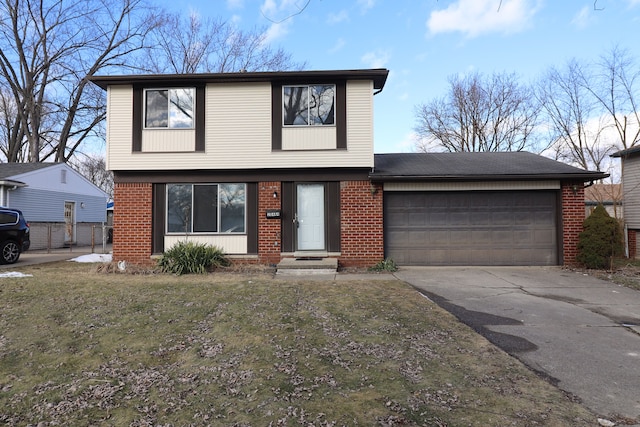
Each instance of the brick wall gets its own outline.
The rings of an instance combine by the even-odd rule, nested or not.
[[[342,266],[371,266],[384,258],[383,232],[383,193],[381,185],[372,184],[368,181],[343,181],[341,185],[340,203],[341,207],[341,256],[339,261]]]
[[[149,265],[154,263],[151,258],[152,250],[152,209],[153,189],[151,183],[116,183],[114,190],[114,207],[113,222],[114,230],[112,250],[113,254],[113,261],[125,260],[129,263],[141,265]]]
[[[637,230],[628,229],[627,232],[628,246],[628,250],[629,252],[628,257],[631,259],[635,259],[637,256]]]
[[[281,245],[281,221],[276,219],[266,219],[266,211],[269,209],[281,209],[281,182],[260,182],[258,185],[258,246],[259,262],[266,264],[275,264],[280,261]],[[274,191],[277,192],[277,197],[273,198]]]
[[[579,235],[583,230],[583,224],[585,219],[584,196],[584,186],[583,182],[563,182],[561,190],[562,194],[562,223],[563,259],[561,260],[563,265],[576,265],[577,247],[579,239]]]

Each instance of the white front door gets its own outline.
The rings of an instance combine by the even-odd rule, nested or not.
[[[324,188],[324,184],[297,184],[297,210],[296,214],[297,222],[297,250],[305,251],[312,250],[325,250],[325,229]]]

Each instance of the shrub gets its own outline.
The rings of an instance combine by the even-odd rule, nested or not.
[[[613,257],[622,255],[624,249],[622,231],[618,221],[610,216],[602,205],[598,205],[588,218],[584,222],[584,230],[579,237],[577,261],[588,268],[604,269],[609,267]]]
[[[158,262],[159,268],[166,273],[171,273],[179,275],[196,273],[203,274],[213,268],[228,266],[229,262],[220,248],[213,246],[198,243],[181,241],[165,252]]]
[[[390,272],[394,272],[398,270],[398,268],[395,262],[391,258],[387,258],[385,259],[380,261],[376,264],[368,269],[370,271],[380,272],[385,271]]]

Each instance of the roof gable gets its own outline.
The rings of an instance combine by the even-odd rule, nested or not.
[[[26,184],[29,188],[33,188],[51,191],[67,192],[72,193],[100,197],[107,197],[107,194],[98,187],[68,165],[64,163],[9,163],[5,164],[0,164],[0,179],[18,182]],[[64,171],[65,177],[63,181],[61,170]]]

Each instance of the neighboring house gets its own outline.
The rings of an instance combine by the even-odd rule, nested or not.
[[[585,208],[586,216],[589,216],[594,209],[599,205],[602,205],[610,216],[619,220],[622,220],[623,216],[623,209],[622,184],[607,184],[599,183],[585,187]]]
[[[0,167],[0,205],[20,209],[30,225],[31,250],[36,249],[56,248],[72,245],[90,245],[94,240],[97,244],[102,241],[102,226],[106,219],[106,208],[107,194],[70,167],[63,163],[2,163]]]
[[[107,167],[115,173],[113,260],[147,264],[175,243],[187,239],[219,246],[234,259],[272,264],[289,257],[336,257],[342,266],[370,266],[386,257],[397,258],[400,264],[438,265],[483,264],[506,265],[536,264],[553,265],[573,262],[584,215],[584,183],[608,176],[602,173],[586,171],[528,153],[391,154],[374,156],[373,125],[374,96],[383,89],[388,73],[386,69],[365,70],[227,73],[218,74],[99,76],[90,80],[107,91]]]
[[[640,146],[636,146],[631,148],[614,153],[611,157],[619,157],[621,160],[623,205],[623,215],[626,232],[627,253],[630,258],[636,258],[640,256],[640,242],[637,236],[640,232]]]

